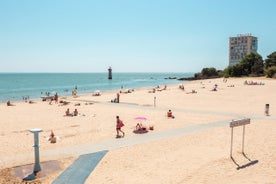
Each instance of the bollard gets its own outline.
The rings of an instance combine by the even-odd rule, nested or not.
[[[268,117],[269,115],[269,104],[266,104],[265,109],[265,113]]]
[[[35,161],[33,173],[36,175],[39,171],[41,171],[39,156],[39,136],[38,136],[41,131],[42,133],[42,129],[37,128],[35,129],[31,129],[30,132],[34,133],[34,144],[33,148],[34,146]]]

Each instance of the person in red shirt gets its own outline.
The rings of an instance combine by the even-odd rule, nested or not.
[[[173,114],[172,116],[172,111],[170,109],[167,113],[167,117],[170,118],[174,118]]]
[[[116,127],[117,137],[120,137],[120,131],[123,135],[123,138],[125,134],[121,129],[124,125],[122,121],[123,120],[120,120],[119,116],[116,116]]]

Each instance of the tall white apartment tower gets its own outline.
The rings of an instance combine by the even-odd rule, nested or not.
[[[229,40],[229,66],[231,66],[235,65],[241,61],[244,57],[252,52],[255,53],[257,53],[258,43],[257,37],[255,37],[250,34],[240,34],[235,37],[230,37]]]

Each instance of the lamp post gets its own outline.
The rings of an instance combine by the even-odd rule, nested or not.
[[[33,148],[34,146],[35,160],[34,169],[33,173],[36,175],[39,171],[41,171],[39,156],[39,136],[38,136],[41,131],[42,133],[42,129],[37,128],[35,129],[31,129],[30,132],[34,133],[34,144]]]

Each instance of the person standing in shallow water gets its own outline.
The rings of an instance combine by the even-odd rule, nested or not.
[[[123,120],[120,120],[119,116],[116,116],[116,129],[117,135],[115,136],[120,137],[120,131],[123,135],[123,138],[125,134],[121,129],[124,125],[122,121]]]
[[[58,94],[56,92],[54,96],[55,103],[58,103]]]

